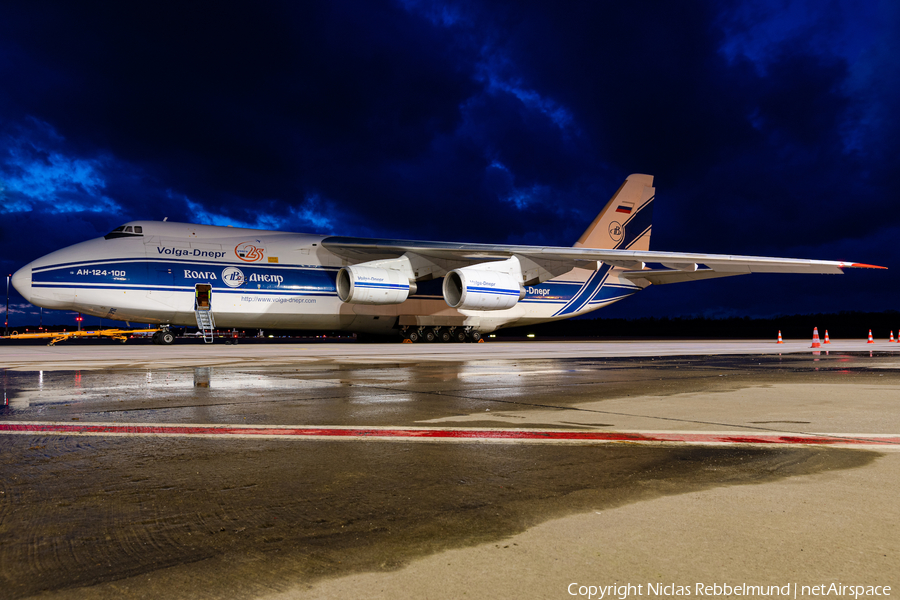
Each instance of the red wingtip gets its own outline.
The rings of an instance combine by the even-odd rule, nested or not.
[[[853,263],[849,266],[859,268],[882,269],[887,269],[887,267],[867,264],[859,263]]]

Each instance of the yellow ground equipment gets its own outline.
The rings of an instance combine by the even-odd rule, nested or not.
[[[140,333],[148,333],[155,334],[160,331],[157,329],[107,329],[103,330],[92,330],[61,332],[29,333],[21,334],[14,331],[10,336],[0,336],[0,339],[10,339],[14,340],[29,339],[39,339],[43,338],[50,339],[47,345],[53,345],[61,341],[67,340],[74,337],[108,337],[124,343],[131,334]]]

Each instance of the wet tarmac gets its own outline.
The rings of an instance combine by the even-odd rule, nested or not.
[[[552,354],[436,361],[412,355],[387,362],[380,346],[370,346],[379,362],[318,361],[287,366],[257,365],[250,356],[244,365],[56,370],[3,370],[0,424],[197,425],[185,434],[0,432],[0,598],[215,598],[364,596],[369,597],[568,597],[565,586],[580,577],[622,582],[632,577],[668,577],[693,583],[708,567],[724,578],[764,579],[790,572],[796,582],[829,575],[900,587],[900,509],[896,508],[900,443],[876,451],[760,441],[765,434],[787,440],[824,435],[867,440],[900,434],[900,366],[893,352],[625,358],[557,358]],[[221,425],[277,428],[410,428],[606,432],[732,433],[738,442],[685,444],[616,442],[535,444],[517,441],[386,439],[362,435],[351,440],[207,436],[208,427]],[[707,537],[675,543],[666,538],[665,527],[682,521],[739,536],[766,530],[773,516],[753,512],[786,489],[793,501],[789,530],[772,530],[763,539],[768,548]],[[600,513],[619,516],[582,539],[558,539],[577,518]],[[727,500],[699,511],[670,503],[697,498],[696,505],[723,494]],[[833,515],[852,494],[841,485],[866,492],[854,500],[852,517]],[[662,517],[653,536],[639,524]],[[803,554],[785,544],[808,537]],[[679,557],[702,556],[708,555],[703,568]],[[601,560],[596,544],[619,553]],[[839,524],[854,518],[852,537]],[[621,546],[628,534],[643,542]],[[824,574],[821,565],[840,564]]]
[[[386,366],[416,362],[458,362],[462,361],[566,359],[632,357],[739,355],[811,353],[809,340],[786,340],[781,345],[772,340],[749,340],[539,341],[512,342],[492,340],[488,343],[470,344],[404,344],[398,343],[364,344],[347,341],[332,343],[263,344],[245,343],[207,345],[195,340],[178,339],[173,346],[156,346],[145,340],[129,340],[126,345],[100,340],[71,340],[53,347],[25,342],[0,344],[0,367],[13,370],[92,370],[114,368],[152,369],[213,366],[238,367],[289,366],[333,363]],[[864,340],[833,340],[814,352],[826,357],[831,353],[852,353],[861,355],[892,354],[900,358],[900,344],[882,339],[869,344]]]

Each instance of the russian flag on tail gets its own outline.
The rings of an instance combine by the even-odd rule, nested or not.
[[[624,202],[618,205],[615,212],[620,213],[629,214],[633,211],[634,203]]]

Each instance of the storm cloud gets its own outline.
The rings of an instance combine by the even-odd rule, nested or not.
[[[653,249],[847,260],[897,267],[900,213],[892,187],[900,166],[898,41],[900,10],[890,3],[786,1],[721,3],[433,2],[407,0],[315,3],[156,3],[139,7],[114,3],[4,3],[0,13],[0,262],[9,273],[44,253],[97,236],[131,219],[155,219],[377,237],[571,246],[629,172],[653,173],[657,180]],[[891,309],[899,290],[895,277],[883,271],[827,276],[765,276],[658,287],[601,312],[597,316],[767,314]]]

